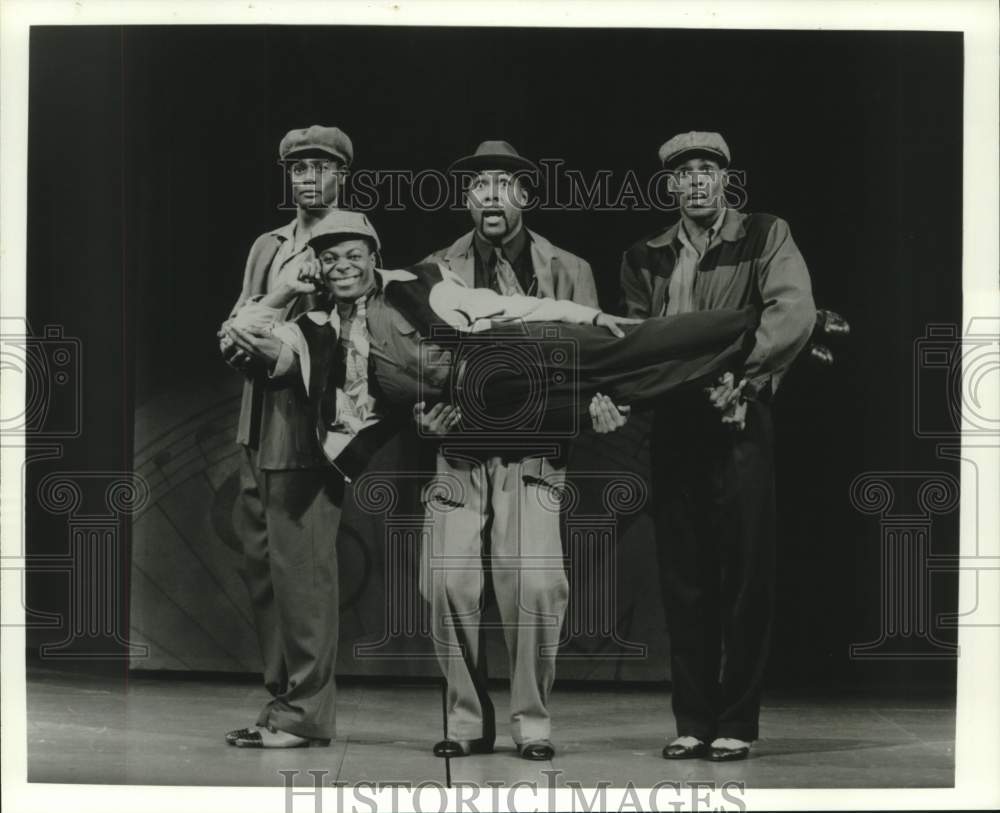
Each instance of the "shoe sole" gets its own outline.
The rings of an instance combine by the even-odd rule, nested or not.
[[[715,762],[726,762],[746,760],[749,756],[749,752],[739,753],[740,754],[718,756],[720,755],[709,755],[709,760]]]

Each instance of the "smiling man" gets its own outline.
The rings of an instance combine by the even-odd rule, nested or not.
[[[297,213],[290,223],[259,236],[249,252],[240,297],[218,334],[224,359],[246,375],[236,440],[243,448],[240,465],[240,488],[232,520],[245,552],[242,573],[249,592],[263,663],[265,686],[272,696],[258,715],[256,725],[228,732],[226,742],[241,747],[295,747],[324,743],[334,736],[335,689],[334,672],[338,634],[338,577],[335,541],[342,481],[332,473],[315,437],[315,429],[303,387],[295,377],[275,378],[270,375],[280,344],[276,341],[250,342],[234,328],[234,318],[247,302],[280,288],[284,279],[296,279],[304,266],[315,260],[308,241],[316,228],[337,208],[342,182],[354,154],[350,138],[336,127],[313,126],[289,131],[279,143],[279,158],[288,178]],[[307,293],[289,298],[281,314],[288,319],[319,306],[316,296]]]
[[[704,756],[717,761],[745,758],[758,734],[761,685],[769,647],[774,602],[775,536],[772,400],[782,376],[808,342],[816,322],[809,273],[785,221],[772,215],[743,213],[726,207],[725,196],[730,150],[720,133],[691,131],[672,137],[658,151],[664,167],[672,172],[672,188],[680,208],[680,221],[628,248],[622,261],[621,278],[628,316],[646,318],[755,305],[763,310],[746,365],[738,377],[728,373],[706,392],[696,391],[661,404],[655,414],[651,447],[656,532],[664,607],[670,635],[672,700],[678,736],[663,749],[664,758],[681,759]]]

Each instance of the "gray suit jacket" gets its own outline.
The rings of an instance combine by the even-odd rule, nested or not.
[[[534,269],[538,282],[538,296],[571,301],[599,309],[597,293],[591,266],[581,258],[555,246],[543,237],[528,229],[531,240],[530,247]],[[442,262],[470,287],[474,287],[475,279],[474,233],[470,231],[448,247],[430,255],[422,262]]]
[[[258,468],[273,470],[324,468],[328,466],[317,441],[314,421],[303,384],[297,375],[272,380],[260,364],[247,367],[236,441],[256,452]],[[250,298],[265,293],[270,267],[282,242],[290,238],[290,229],[286,227],[263,234],[256,239],[248,256],[241,294],[233,308],[229,318]],[[288,309],[285,318],[290,319],[317,306],[315,296],[299,296]]]

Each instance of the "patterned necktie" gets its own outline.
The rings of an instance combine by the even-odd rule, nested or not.
[[[345,349],[345,375],[343,389],[337,392],[337,423],[344,426],[353,433],[357,432],[374,418],[374,400],[369,393],[368,378],[368,368],[370,345],[370,338],[367,325],[366,296],[357,300],[354,314],[351,318],[347,335],[342,338]]]
[[[512,266],[504,256],[500,247],[494,248],[495,264],[494,282],[497,292],[505,296],[525,294]]]

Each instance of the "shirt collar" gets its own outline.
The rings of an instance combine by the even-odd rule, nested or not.
[[[283,241],[293,241],[297,230],[298,218],[296,217],[287,224],[269,232],[269,234]],[[329,210],[318,222],[321,222],[331,215],[342,211],[335,207]]]
[[[289,223],[283,226],[269,232],[269,234],[283,241],[290,241],[294,239],[295,231],[297,224],[297,217]]]
[[[706,230],[707,240],[705,245],[706,249],[710,246],[716,235],[720,232],[723,221],[726,218],[727,208],[722,208],[712,225]],[[682,218],[677,234],[678,240],[683,244],[693,249],[694,248],[686,223]]]
[[[530,241],[527,230],[522,223],[515,234],[502,244],[502,251],[505,258],[513,265],[517,263]],[[493,254],[495,248],[494,244],[482,237],[479,232],[475,231],[473,237],[473,241],[478,255],[484,263],[491,263]]]
[[[722,222],[717,232],[723,241],[734,242],[747,235],[744,226],[745,214],[734,209],[725,208],[720,216]],[[652,248],[658,248],[676,245],[679,241],[678,234],[683,221],[679,220],[664,231],[650,239],[646,241],[646,245]],[[719,225],[717,221],[713,228]]]

